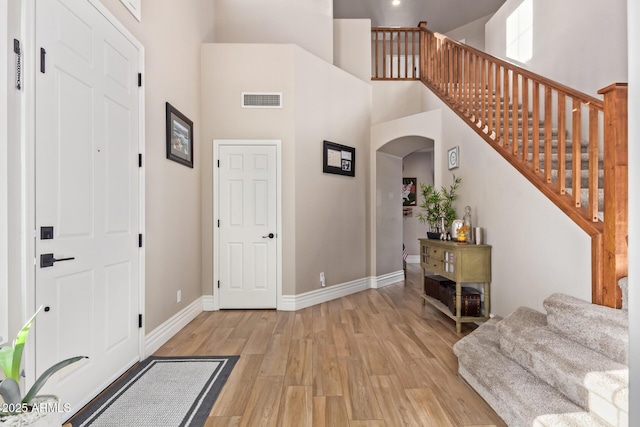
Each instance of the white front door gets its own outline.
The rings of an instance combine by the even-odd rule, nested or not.
[[[277,252],[277,148],[273,145],[220,145],[218,154],[219,164],[218,180],[219,222],[219,300],[220,308],[258,308],[263,309],[276,308]]]
[[[36,78],[36,273],[35,278],[36,306],[46,306],[36,322],[36,376],[64,358],[82,355],[90,358],[64,369],[49,382],[45,391],[57,395],[76,411],[139,358],[138,314],[139,310],[139,181],[138,154],[139,124],[138,51],[88,0],[36,0],[36,47],[38,55]]]

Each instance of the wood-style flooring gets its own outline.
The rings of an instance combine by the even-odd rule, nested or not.
[[[241,355],[239,360],[210,413],[206,426],[314,426],[358,427],[431,426],[506,426],[486,403],[457,373],[457,359],[452,351],[453,344],[473,329],[470,324],[463,325],[463,334],[456,334],[453,321],[421,301],[421,271],[418,265],[408,265],[408,280],[381,289],[365,291],[295,312],[257,311],[231,311],[203,312],[154,354],[161,356],[214,355]]]

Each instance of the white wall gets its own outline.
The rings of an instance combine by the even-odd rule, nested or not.
[[[403,158],[403,177],[416,177],[418,182],[428,185],[433,185],[433,151],[417,151]],[[418,238],[426,238],[427,225],[418,221],[418,215],[421,211],[419,206],[423,200],[420,194],[420,190],[418,185],[417,192],[417,206],[412,207],[412,214],[407,216],[403,216],[403,240],[409,255],[419,256],[419,243]]]
[[[402,177],[402,158],[386,154],[379,151],[376,154],[376,211],[377,231],[376,254],[376,275],[379,276],[399,271],[403,268],[402,259],[403,227],[402,210],[402,193],[401,189]]]
[[[640,164],[640,147],[637,143],[640,139],[640,123],[636,118],[640,117],[640,52],[637,48],[637,44],[629,43],[628,57],[629,61],[629,99],[628,103],[629,131],[629,248],[629,307],[630,343],[629,365],[630,369],[630,398],[629,402],[630,416],[630,425],[637,425],[640,421],[640,289],[637,285],[640,281],[640,265],[638,261],[640,257],[640,225],[637,220],[640,216]],[[636,41],[640,39],[640,3],[636,0],[628,0],[628,40]]]
[[[333,0],[212,0],[215,7],[215,41],[222,43],[261,43],[265,44],[284,43],[295,44],[329,62],[333,64]],[[260,64],[253,64],[252,67],[259,71]]]
[[[599,0],[537,0],[533,2],[533,58],[524,66],[532,71],[593,96],[600,89],[612,83],[627,81],[627,43],[626,0],[603,1]],[[486,51],[491,54],[506,59],[506,19],[520,4],[523,0],[507,0],[504,4],[486,24]]]
[[[333,28],[334,36],[333,42],[334,44],[333,51],[334,65],[346,71],[364,81],[368,83],[371,81],[371,70],[369,65],[371,62],[371,21],[368,19],[335,19]]]
[[[554,292],[560,292],[591,301],[591,253],[590,238],[539,191],[523,177],[451,110],[447,108],[435,95],[425,88],[425,107],[442,110],[443,147],[435,156],[435,164],[447,165],[446,151],[457,144],[460,148],[460,167],[449,172],[445,167],[435,171],[435,181],[447,183],[451,181],[451,172],[462,179],[455,208],[461,213],[467,204],[472,207],[472,223],[485,229],[486,244],[492,245],[492,278],[491,289],[493,314],[505,316],[520,306],[527,306],[542,311],[542,301]]]
[[[421,87],[424,85],[419,81],[370,81],[373,91],[372,124],[377,124],[409,116],[423,112],[421,101]]]
[[[490,14],[448,32],[444,35],[456,41],[460,41],[464,39],[464,43],[470,46],[483,51],[485,50],[485,25],[494,14]]]
[[[371,90],[368,84],[294,45],[275,44],[269,45],[215,43],[202,45],[203,76],[202,81],[202,111],[207,120],[203,125],[204,155],[203,192],[203,238],[210,248],[213,234],[212,165],[211,143],[215,139],[277,139],[282,141],[282,183],[283,295],[294,295],[319,288],[319,273],[324,270],[328,286],[369,277],[367,228],[368,224],[368,149],[371,101]],[[356,148],[356,174],[354,178],[322,173],[322,143],[324,139]],[[240,95],[242,91],[283,92],[283,109],[240,109]],[[213,252],[203,251],[203,262],[206,266],[204,293],[211,293]],[[251,65],[257,62],[261,64],[259,74]]]

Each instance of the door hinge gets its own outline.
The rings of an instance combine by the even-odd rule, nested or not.
[[[220,281],[217,281],[217,286],[219,290],[220,288]]]
[[[217,227],[220,228],[220,220],[217,220]]]
[[[138,73],[138,87],[142,87],[142,74],[140,73]]]
[[[143,235],[141,234],[139,234],[138,243],[138,247],[141,248],[143,244]]]
[[[45,61],[46,55],[46,51],[44,48],[40,48],[40,71],[41,73],[45,73],[46,71],[46,59]]]
[[[220,165],[220,160],[217,160],[217,166],[219,169]]]
[[[138,327],[141,328],[142,328],[143,324],[143,318],[142,314],[139,314],[138,319]]]
[[[142,167],[143,157],[141,153],[139,153],[138,156],[138,163],[139,167]]]

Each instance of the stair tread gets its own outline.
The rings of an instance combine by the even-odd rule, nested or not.
[[[503,419],[510,426],[536,425],[541,426],[569,426],[584,425],[605,427],[609,425],[595,415],[585,411],[547,383],[537,378],[501,352],[497,343],[499,338],[495,320],[491,319],[455,345],[453,350],[459,359],[459,373],[489,404]]]
[[[521,307],[498,324],[501,351],[513,360],[533,374],[559,390],[571,400],[586,410],[590,408],[590,395],[594,393],[602,398],[603,402],[615,406],[619,410],[627,412],[628,402],[621,401],[617,396],[626,394],[623,389],[628,388],[628,371],[627,367],[564,336],[553,331],[547,324],[545,315],[526,307]],[[587,384],[586,377],[591,379]]]

